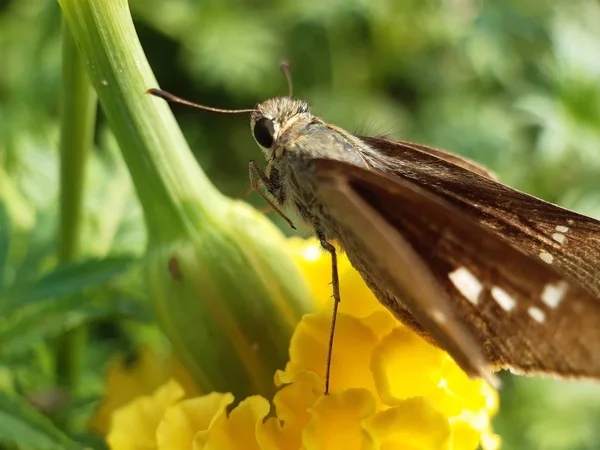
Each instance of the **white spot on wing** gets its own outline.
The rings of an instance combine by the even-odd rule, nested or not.
[[[450,280],[461,294],[472,303],[476,305],[478,302],[480,294],[483,288],[481,283],[466,267],[460,267],[448,275]]]
[[[434,310],[433,313],[433,318],[436,322],[441,323],[447,322],[446,321],[446,315],[442,312],[438,310]]]
[[[528,314],[536,321],[540,323],[544,322],[545,318],[545,315],[543,311],[536,307],[532,307],[528,308]]]
[[[498,287],[494,286],[491,290],[491,294],[494,299],[504,310],[508,312],[513,309],[516,305],[516,300],[505,291]]]
[[[569,227],[558,225],[560,226],[556,226],[556,231],[560,232],[561,233],[565,233],[569,231]]]
[[[544,303],[551,308],[556,308],[560,303],[563,299],[568,287],[568,283],[563,280],[554,284],[550,283],[546,284],[542,293],[541,298]]]
[[[552,264],[554,258],[550,253],[543,251],[542,250],[539,254],[540,259],[548,264]]]
[[[564,243],[565,239],[565,235],[560,233],[553,233],[552,235],[552,239],[561,244]]]

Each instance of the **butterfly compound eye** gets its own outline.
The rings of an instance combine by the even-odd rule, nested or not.
[[[254,136],[259,145],[265,148],[271,148],[274,142],[274,138],[275,130],[274,124],[272,120],[267,118],[262,118],[256,122],[253,130]]]

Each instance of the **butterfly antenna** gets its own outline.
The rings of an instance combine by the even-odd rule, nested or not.
[[[234,110],[226,109],[216,108],[203,105],[192,102],[176,96],[166,91],[160,89],[152,88],[145,92],[149,94],[163,99],[169,102],[173,103],[177,103],[185,105],[204,110],[228,114],[249,113],[258,111],[255,109],[232,109]]]
[[[288,88],[288,97],[292,99],[293,91],[293,86],[291,74],[290,69],[290,65],[289,61],[286,60],[281,63],[281,70],[285,77],[287,82]]]

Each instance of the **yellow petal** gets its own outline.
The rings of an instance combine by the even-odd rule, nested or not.
[[[317,239],[313,238],[306,240],[298,238],[289,238],[288,242],[291,251],[305,277],[308,281],[312,292],[317,304],[324,310],[332,311],[331,258],[328,252],[323,251]],[[345,254],[338,250],[338,271],[342,301],[340,305],[340,312],[357,317],[365,317],[376,311],[382,311],[386,309],[380,304],[362,279],[359,273],[352,267]]]
[[[480,434],[468,421],[457,421],[451,424],[452,436],[452,450],[477,450],[480,440]]]
[[[369,327],[379,340],[386,336],[394,329],[404,327],[388,310],[384,311],[376,311],[369,315],[361,318],[361,323]]]
[[[158,446],[158,450],[188,450],[192,449],[194,437],[197,432],[209,429],[216,418],[224,413],[228,405],[232,403],[234,399],[233,395],[229,393],[224,394],[220,393],[212,393],[205,396],[195,398],[179,402],[167,408],[163,418],[157,429],[156,435]]]
[[[275,379],[277,386],[284,386],[274,395],[273,402],[278,419],[268,420],[259,435],[259,442],[264,450],[295,449],[300,448],[302,431],[312,417],[308,410],[324,392],[324,382],[313,371],[301,371],[293,374],[289,374],[283,371],[277,371]]]
[[[279,418],[272,417],[267,419],[263,425],[258,428],[257,435],[257,440],[261,450],[297,450],[301,448],[301,439],[299,429],[291,426],[287,423],[283,423]]]
[[[476,414],[485,411],[488,416],[494,415],[498,407],[498,397],[497,392],[484,381],[480,379],[472,379],[468,377],[452,359],[448,356],[445,361],[442,371],[443,375],[443,380],[438,391],[430,396],[436,407],[448,417],[459,416],[466,410]]]
[[[278,418],[288,424],[292,424],[300,428],[304,427],[311,417],[308,410],[324,392],[324,385],[320,379],[317,386],[314,380],[315,376],[314,372],[300,372],[296,376],[293,382],[281,388],[275,395],[273,401],[277,414]]]
[[[423,398],[412,398],[401,402],[396,406],[377,413],[365,421],[365,427],[372,436],[374,440],[381,449],[393,449],[444,450],[450,448],[450,427],[446,418],[432,406],[428,400]]]
[[[184,396],[184,392],[180,385],[172,380],[162,386],[151,396],[143,396],[116,410],[111,417],[111,424],[109,433],[107,437],[107,442],[112,450],[136,450],[157,449],[156,434],[157,428],[164,415],[166,409]]]
[[[475,450],[479,448],[479,444],[485,450],[499,450],[501,442],[500,437],[493,433],[485,415],[481,415],[479,420],[460,420],[452,421],[451,425],[452,437],[452,450]],[[477,427],[476,424],[485,420],[488,423],[483,427]]]
[[[324,390],[324,381],[318,374],[310,370],[289,371],[281,370],[277,370],[274,379],[276,387],[279,387],[294,382],[299,382],[311,385],[316,396],[322,394]]]
[[[253,396],[245,399],[235,408],[231,412],[228,416],[224,413],[217,416],[208,430],[199,432],[195,435],[194,440],[193,450],[261,450],[257,438],[257,430],[262,427],[263,420],[269,412],[270,408],[269,402],[261,396]]]
[[[310,239],[306,240],[295,237],[287,239],[288,246],[293,257],[298,264],[306,280],[308,280],[310,288],[317,305],[321,305],[327,302],[331,294],[331,287],[329,284],[331,281],[331,262],[327,260],[327,257],[316,239]]]
[[[388,405],[397,405],[404,399],[417,396],[429,396],[436,392],[442,376],[442,366],[445,356],[443,352],[428,343],[407,328],[401,327],[395,329],[379,343],[372,355],[371,366],[378,392],[383,402]]]
[[[500,449],[501,445],[501,440],[500,436],[496,435],[491,431],[491,427],[489,427],[483,431],[481,439],[481,448],[484,450],[496,450]]]
[[[363,420],[373,414],[375,410],[375,402],[371,393],[364,389],[350,389],[340,392],[335,392],[325,396],[321,396],[310,410],[312,418],[305,428],[302,437],[302,441],[306,450],[366,450],[374,448],[370,437],[362,427]]]
[[[333,391],[357,387],[362,387],[374,392],[375,386],[368,362],[378,340],[376,335],[360,319],[344,314],[338,314],[332,357],[331,387]],[[325,380],[325,371],[331,320],[330,314],[323,312],[319,312],[304,316],[296,328],[290,346],[290,360],[286,367],[285,372],[288,377],[303,371],[311,371],[317,373],[321,379]]]
[[[169,372],[165,358],[161,358],[157,353],[149,348],[144,348],[138,353],[137,358],[133,364],[125,364],[122,358],[116,358],[109,364],[104,398],[95,415],[89,423],[89,427],[105,435],[109,428],[111,414],[117,409],[125,405],[137,397],[150,394],[169,379]]]
[[[89,427],[104,435],[108,432],[111,414],[117,409],[125,405],[137,397],[152,394],[156,389],[164,384],[171,378],[177,381],[184,389],[188,396],[198,395],[199,392],[187,371],[176,358],[162,354],[156,349],[144,346],[139,352],[133,364],[126,364],[122,358],[116,358],[109,364],[104,399],[89,423]]]

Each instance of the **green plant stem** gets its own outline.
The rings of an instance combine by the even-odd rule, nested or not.
[[[126,0],[59,0],[66,20],[86,62],[89,76],[97,92],[103,110],[117,139],[144,211],[148,234],[148,245],[145,263],[148,291],[154,303],[157,317],[180,359],[189,371],[201,391],[234,391],[241,399],[253,393],[271,395],[274,389],[272,374],[284,366],[290,337],[295,323],[311,307],[310,294],[296,264],[285,249],[284,237],[267,219],[244,203],[228,199],[217,191],[196,162],[166,102],[146,94],[148,89],[158,86],[137,38]]]
[[[79,253],[80,236],[86,160],[93,142],[93,137],[96,115],[97,97],[89,82],[84,63],[68,28],[65,26],[63,30],[63,61],[61,139],[60,145],[61,155],[60,178],[60,228],[59,255],[61,262],[68,262],[74,259]]]
[[[119,143],[145,213],[150,242],[167,242],[180,239],[182,229],[192,231],[195,223],[220,216],[222,195],[217,191],[197,164],[166,102],[146,94],[147,89],[158,86],[136,35],[126,0],[59,0],[66,20],[82,52],[86,57],[91,81],[97,92],[104,112]]]
[[[67,26],[63,23],[62,68],[61,118],[60,165],[60,215],[58,253],[60,262],[67,263],[76,258],[79,252],[82,218],[82,210],[86,160],[93,142],[93,135],[96,115],[97,97],[88,80],[84,62]],[[56,369],[58,384],[73,391],[77,389],[81,367],[81,362],[86,339],[86,331],[83,326],[67,332],[58,339]]]

